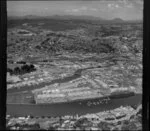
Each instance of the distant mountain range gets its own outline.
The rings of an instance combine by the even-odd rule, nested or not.
[[[25,16],[8,16],[8,20],[17,19],[49,19],[64,20],[83,20],[94,21],[98,21],[102,23],[117,23],[132,22],[142,22],[142,20],[131,20],[127,21],[123,20],[120,18],[116,18],[109,20],[104,19],[99,17],[84,15],[78,15],[80,16],[72,15],[61,15],[45,16],[40,16],[32,15],[29,15]]]

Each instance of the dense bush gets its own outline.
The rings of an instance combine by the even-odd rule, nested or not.
[[[24,61],[18,61],[15,63],[20,64],[26,64],[26,62]]]
[[[11,73],[9,74],[12,75],[18,75],[28,73],[36,70],[37,69],[33,66],[35,65],[29,64],[31,65],[24,64],[24,65],[19,68],[20,67],[16,67],[13,69],[7,68],[7,72]]]
[[[92,123],[86,118],[82,118],[78,120],[74,123],[74,128],[79,127],[91,127],[92,125]]]
[[[8,73],[13,74],[13,70],[9,68],[7,68],[7,72],[10,72]]]
[[[108,125],[112,125],[103,121],[99,122],[101,123],[98,123],[98,127],[103,130],[110,130],[110,126]]]

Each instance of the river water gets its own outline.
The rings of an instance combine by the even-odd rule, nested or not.
[[[33,104],[7,104],[7,114],[11,115],[12,116],[24,116],[28,115],[37,116],[54,116],[52,117],[59,116],[70,115],[74,115],[78,114],[79,115],[83,115],[89,113],[95,113],[103,111],[110,110],[117,108],[121,106],[132,106],[134,107],[142,103],[142,95],[140,94],[135,94],[137,95],[127,97],[119,98],[114,98],[108,99],[107,97],[105,98],[99,98],[91,100],[78,101],[65,103],[49,104],[37,104],[39,105]]]

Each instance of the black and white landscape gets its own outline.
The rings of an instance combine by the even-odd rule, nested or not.
[[[143,22],[142,17],[143,1],[139,0],[122,0],[118,1],[96,1],[92,2],[88,1],[44,1],[46,2],[38,1],[8,1],[7,5],[8,20],[7,47],[7,129],[18,130],[39,130],[43,129],[48,130],[133,130],[142,130],[142,68],[143,32]]]

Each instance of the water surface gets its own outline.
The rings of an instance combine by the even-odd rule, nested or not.
[[[33,104],[7,104],[7,114],[11,115],[12,116],[23,116],[27,115],[40,116],[59,116],[70,115],[74,115],[78,114],[79,115],[83,115],[89,113],[95,113],[103,111],[110,110],[117,108],[121,106],[136,106],[140,104],[141,104],[142,99],[142,95],[141,94],[137,94],[134,96],[119,98],[111,98],[110,101],[107,97],[105,98],[99,98],[91,100],[78,101],[65,103],[49,104],[37,104],[39,105]]]

